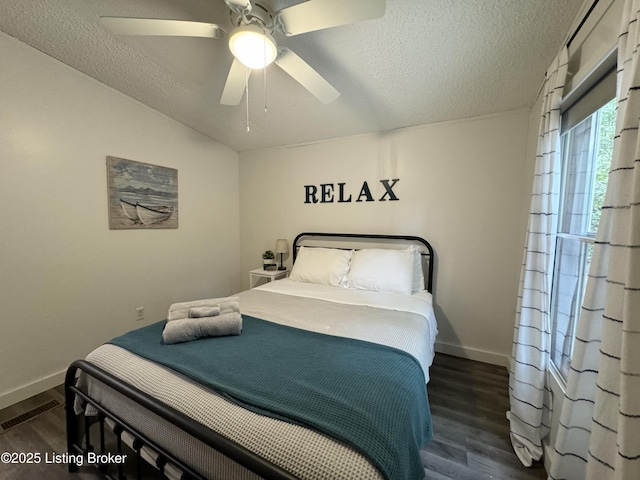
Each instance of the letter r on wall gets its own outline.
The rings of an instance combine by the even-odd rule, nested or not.
[[[317,192],[317,187],[314,185],[306,185],[304,186],[305,190],[305,202],[303,203],[317,203],[318,201],[317,196],[316,198]]]

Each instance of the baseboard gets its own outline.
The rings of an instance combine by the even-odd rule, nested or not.
[[[504,355],[498,354],[494,352],[490,352],[466,347],[438,342],[436,342],[435,347],[436,352],[486,363],[502,366],[508,369],[509,367],[509,357]]]
[[[16,404],[33,396],[63,384],[65,379],[66,370],[56,373],[29,384],[8,392],[0,394],[0,410]]]

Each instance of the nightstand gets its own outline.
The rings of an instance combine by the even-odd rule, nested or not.
[[[250,288],[257,286],[258,281],[262,278],[266,279],[270,282],[288,277],[290,270],[272,270],[268,271],[263,269],[254,269],[249,272],[250,282]]]

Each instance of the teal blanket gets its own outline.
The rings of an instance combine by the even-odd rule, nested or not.
[[[185,343],[164,345],[161,336],[165,321],[130,332],[109,342],[181,373],[253,411],[308,427],[348,444],[368,458],[388,480],[421,480],[425,475],[418,451],[433,437],[424,375],[419,363],[410,355],[400,350],[368,342],[316,333],[281,325],[243,315],[243,333],[238,336],[207,338]]]

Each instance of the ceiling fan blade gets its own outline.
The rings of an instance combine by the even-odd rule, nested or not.
[[[340,96],[339,92],[316,71],[301,58],[297,54],[286,48],[281,48],[275,63],[304,87],[323,103],[327,104],[333,102]]]
[[[241,62],[234,58],[233,62],[230,69],[220,101],[221,104],[234,106],[239,104],[244,94],[245,90],[246,82],[251,73],[251,70],[246,68]]]
[[[115,34],[128,35],[186,36],[191,37],[219,38],[225,34],[225,30],[215,24],[199,22],[176,20],[154,19],[138,18],[116,17],[100,17],[100,22],[108,29]]]
[[[277,13],[276,20],[278,25],[285,35],[290,36],[351,23],[383,17],[386,7],[386,0],[308,0],[308,1],[286,8]]]

